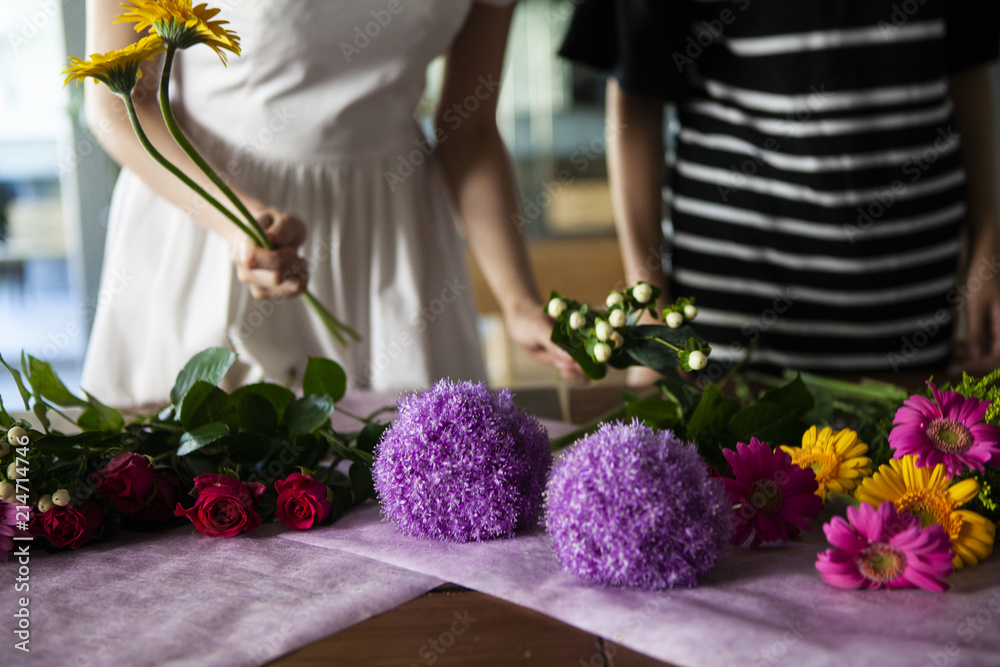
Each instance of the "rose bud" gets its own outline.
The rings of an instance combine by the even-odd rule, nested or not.
[[[144,507],[153,488],[154,480],[154,471],[147,457],[134,453],[128,452],[116,456],[100,471],[95,476],[97,495],[110,500],[119,511],[129,514],[139,511]]]
[[[586,324],[586,318],[583,314],[578,311],[574,311],[569,318],[569,324],[571,329],[575,330],[579,329]]]
[[[185,509],[179,502],[175,508],[174,515],[187,517],[199,532],[212,537],[232,537],[238,534],[251,531],[260,526],[261,520],[257,510],[260,496],[265,492],[265,486],[258,482],[245,483],[226,475],[216,474],[204,474],[195,478],[196,502],[191,508]]]
[[[612,348],[606,343],[599,343],[594,347],[593,354],[594,360],[600,363],[606,362],[611,357]]]
[[[70,504],[71,498],[69,491],[63,488],[56,491],[52,496],[52,502],[57,506],[66,506]]]
[[[683,314],[675,311],[667,314],[665,318],[666,324],[671,328],[677,328],[681,326],[684,320]]]
[[[625,326],[627,322],[627,316],[624,310],[620,309],[616,309],[611,312],[609,316],[608,321],[613,328],[620,328]]]
[[[297,530],[306,530],[324,521],[330,514],[332,507],[329,488],[322,482],[316,480],[310,475],[295,472],[290,474],[286,479],[275,482],[275,488],[278,493],[276,513],[279,519],[285,526]]]
[[[98,529],[103,519],[103,512],[99,502],[90,499],[77,508],[70,506],[55,506],[43,514],[34,514],[28,530],[32,535],[46,538],[55,548],[68,547],[75,549],[85,544]]]

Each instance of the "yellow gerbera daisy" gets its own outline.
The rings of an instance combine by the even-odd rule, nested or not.
[[[193,6],[191,0],[130,0],[130,3],[121,5],[127,12],[116,17],[116,22],[135,23],[135,32],[142,32],[151,28],[163,41],[180,49],[184,49],[196,44],[207,44],[217,53],[224,64],[226,63],[225,50],[240,55],[240,39],[236,33],[223,27],[228,21],[211,20],[221,11],[203,4]]]
[[[802,436],[802,447],[781,446],[781,449],[790,455],[793,463],[803,468],[810,468],[815,472],[818,486],[816,493],[825,501],[828,491],[851,494],[862,478],[872,473],[872,460],[864,455],[868,450],[867,444],[859,440],[857,432],[847,429],[834,432],[828,426],[820,430],[816,426],[812,426]]]
[[[107,85],[112,92],[121,95],[129,95],[142,74],[139,67],[141,62],[163,51],[165,47],[161,39],[155,35],[144,38],[122,49],[99,54],[92,54],[88,60],[73,57],[69,58],[69,67],[61,73],[68,75],[63,84],[65,85],[74,80],[80,82],[90,77]]]
[[[899,511],[906,510],[921,518],[923,525],[940,524],[951,537],[954,568],[959,569],[965,565],[973,566],[992,554],[996,528],[991,521],[971,511],[956,509],[978,494],[979,483],[971,478],[952,484],[943,464],[930,468],[917,468],[915,455],[908,455],[880,467],[873,477],[864,479],[855,492],[855,498],[876,507],[883,502],[891,500]]]

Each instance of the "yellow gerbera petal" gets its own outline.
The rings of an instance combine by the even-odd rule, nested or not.
[[[815,472],[818,485],[817,494],[825,500],[828,491],[849,493],[856,487],[858,478],[868,475],[871,470],[871,460],[863,455],[868,449],[866,444],[859,441],[856,432],[846,429],[834,433],[830,427],[825,427],[821,430],[814,426],[808,429],[802,436],[802,447],[781,446],[781,449],[791,456],[793,463],[803,468],[810,468]]]
[[[100,54],[92,54],[88,60],[73,57],[69,58],[69,67],[61,73],[67,75],[64,85],[74,80],[78,83],[89,77],[106,84],[115,94],[130,94],[141,74],[140,63],[165,50],[163,42],[155,35],[146,37],[122,49]]]
[[[165,42],[179,49],[184,49],[196,44],[206,44],[216,52],[224,64],[226,63],[226,51],[240,55],[240,38],[235,32],[224,27],[229,21],[212,20],[221,11],[216,8],[209,8],[205,3],[194,6],[190,0],[130,0],[130,3],[121,5],[127,12],[116,17],[116,22],[134,23],[136,32],[152,30]]]
[[[951,538],[955,567],[972,566],[982,561],[992,553],[996,529],[992,522],[976,513],[957,508],[978,494],[979,484],[975,479],[967,479],[952,485],[943,464],[930,468],[916,468],[916,456],[908,455],[882,466],[872,477],[862,480],[855,492],[856,499],[876,506],[885,501],[892,501],[899,511],[906,510],[920,517],[924,525],[936,523],[942,526]]]

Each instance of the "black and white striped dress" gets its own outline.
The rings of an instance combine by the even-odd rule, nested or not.
[[[677,161],[670,180],[669,280],[674,295],[693,295],[701,309],[697,327],[713,344],[713,360],[735,362],[752,349],[754,363],[825,372],[924,369],[943,365],[948,357],[953,317],[964,295],[955,286],[960,233],[966,211],[959,136],[948,91],[948,74],[996,58],[1000,28],[996,1],[947,0],[586,0],[578,6],[562,54],[616,76],[625,90],[678,103]]]

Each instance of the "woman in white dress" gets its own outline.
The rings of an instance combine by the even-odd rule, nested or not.
[[[549,326],[513,214],[517,212],[516,187],[494,117],[512,4],[509,0],[259,0],[217,5],[242,40],[242,54],[224,67],[212,50],[200,45],[178,53],[171,90],[175,112],[186,133],[236,190],[267,229],[277,249],[269,252],[250,244],[233,224],[201,201],[147,156],[132,134],[121,101],[102,87],[87,85],[87,118],[101,144],[124,167],[112,200],[101,298],[84,367],[83,388],[116,406],[166,401],[177,372],[192,354],[211,345],[229,346],[241,354],[237,372],[227,382],[299,380],[309,356],[336,358],[346,369],[352,386],[388,390],[419,387],[441,377],[482,380],[484,371],[476,329],[476,313],[454,217],[460,220],[471,249],[499,301],[511,335],[533,355],[558,367],[567,378],[579,372],[568,356],[549,342]],[[157,62],[148,64],[133,96],[146,132],[165,155],[212,193],[210,183],[170,140],[156,107]],[[117,0],[88,0],[88,53],[121,48],[137,38],[129,25],[112,23],[121,10]],[[437,117],[436,147],[432,152],[414,118],[430,60],[447,53],[447,69]],[[363,341],[340,348],[296,295],[304,290],[307,272],[309,288],[334,315],[360,332]]]

